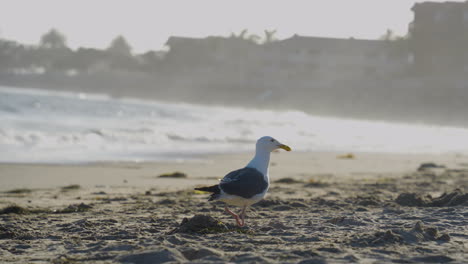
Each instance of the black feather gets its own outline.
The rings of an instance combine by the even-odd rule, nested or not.
[[[250,198],[264,191],[268,188],[268,183],[265,179],[264,175],[256,169],[247,167],[229,173],[223,178],[219,186],[224,192],[228,194],[235,195],[245,198]]]
[[[210,197],[209,196],[209,201],[211,201],[217,198],[218,198],[219,194],[220,194],[220,190],[219,185],[214,185],[212,186],[196,188],[194,189],[200,191],[208,192],[212,193]]]

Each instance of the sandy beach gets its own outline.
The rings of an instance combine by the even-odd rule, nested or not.
[[[251,158],[251,154],[229,154],[210,156],[200,156],[193,160],[144,163],[99,163],[67,165],[21,164],[0,164],[0,259],[2,263],[160,263],[164,262],[219,263],[233,262],[238,263],[466,263],[468,256],[468,156],[457,154],[427,155],[356,153],[351,158],[342,153],[277,152],[272,154],[270,168],[271,186],[267,198],[249,209],[245,227],[239,229],[232,218],[224,212],[222,203],[209,203],[206,199],[208,195],[193,191],[193,187],[214,184],[228,172],[244,166]],[[420,164],[429,162],[445,166],[417,171]],[[181,172],[180,177],[158,177],[175,172]]]

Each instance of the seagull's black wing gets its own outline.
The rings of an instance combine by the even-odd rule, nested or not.
[[[220,182],[219,187],[226,193],[232,195],[236,195],[245,198],[250,198],[257,194],[259,194],[266,190],[268,183],[265,179],[264,175],[256,169],[248,167],[233,171],[227,174]]]

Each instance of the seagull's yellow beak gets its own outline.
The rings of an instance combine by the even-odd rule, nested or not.
[[[278,145],[278,147],[287,151],[291,151],[291,148],[288,146],[283,144],[279,144],[281,145]]]

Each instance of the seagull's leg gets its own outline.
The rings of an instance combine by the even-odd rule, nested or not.
[[[230,210],[226,205],[225,210],[225,211],[232,215],[235,219],[238,226],[242,227],[243,225],[242,223],[242,226],[240,220],[239,215],[238,215]]]
[[[245,218],[246,213],[247,205],[244,205],[241,212],[239,216],[240,216],[241,222],[241,226],[244,226],[245,222],[244,220]]]

